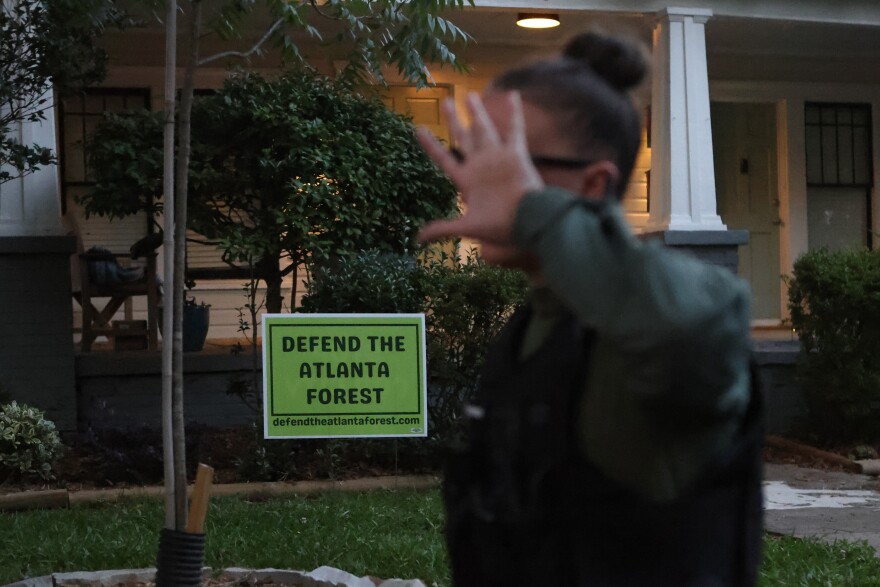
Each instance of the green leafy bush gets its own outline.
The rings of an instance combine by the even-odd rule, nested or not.
[[[429,427],[433,441],[447,442],[456,432],[462,403],[472,396],[476,388],[488,345],[498,334],[510,313],[523,300],[527,284],[525,277],[519,272],[487,265],[474,253],[464,261],[455,255],[436,254],[419,260],[412,257],[370,251],[315,269],[302,302],[302,309],[309,312],[422,312],[426,313],[427,363]]]
[[[307,294],[302,298],[301,309],[306,312],[344,313],[349,312],[378,313],[416,313],[424,311],[425,303],[424,270],[413,256],[369,250],[354,256],[344,256],[333,262],[314,267],[307,285]]]
[[[0,406],[0,474],[6,478],[17,478],[35,476],[45,480],[53,479],[52,465],[60,455],[63,447],[54,423],[46,419],[42,410],[13,401]]]
[[[789,282],[789,306],[793,326],[799,335],[803,350],[799,367],[799,376],[809,411],[810,430],[828,439],[841,440],[874,440],[877,436],[877,422],[880,417],[880,254],[869,251],[848,251],[832,252],[821,250],[805,254],[796,261],[792,278]]]
[[[448,440],[457,434],[462,404],[473,397],[485,359],[487,349],[517,305],[523,303],[528,281],[521,272],[487,265],[476,254],[470,254],[464,262],[455,257],[451,263],[444,257],[428,261],[426,271],[427,356],[428,360],[429,411],[434,432],[439,438]]]

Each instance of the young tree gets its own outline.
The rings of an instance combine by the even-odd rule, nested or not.
[[[164,197],[166,202],[173,201],[173,239],[166,233],[166,252],[173,244],[173,255],[168,265],[174,268],[170,281],[172,296],[171,310],[173,351],[163,359],[163,372],[167,371],[164,365],[171,362],[172,378],[163,376],[163,398],[173,394],[175,445],[183,444],[182,389],[182,338],[181,329],[184,288],[185,244],[191,135],[190,118],[193,99],[195,70],[198,66],[219,59],[246,58],[262,52],[267,42],[274,42],[285,60],[301,61],[298,43],[292,35],[296,31],[320,38],[321,34],[312,21],[326,19],[338,25],[335,46],[347,49],[347,63],[342,73],[345,78],[383,80],[382,65],[389,64],[396,66],[401,77],[421,85],[427,84],[430,77],[424,64],[431,61],[450,64],[458,69],[463,69],[446,42],[466,39],[466,34],[439,14],[446,9],[472,4],[473,0],[266,0],[218,0],[219,9],[208,19],[214,31],[226,38],[240,36],[249,17],[260,9],[269,13],[271,22],[257,42],[248,51],[227,51],[205,58],[200,57],[199,44],[202,34],[202,0],[191,0],[183,3],[189,18],[188,51],[180,109],[174,109],[173,72],[177,58],[166,59],[166,94]],[[186,524],[184,463],[181,450],[176,450],[175,459],[176,526],[179,530]],[[177,0],[167,0],[166,34],[176,36]],[[170,160],[174,149],[172,142],[175,110],[179,126],[174,186],[171,180]],[[169,56],[176,55],[172,38],[166,45]],[[173,390],[168,390],[168,379],[173,379]]]
[[[50,106],[50,88],[62,94],[96,83],[106,74],[106,54],[94,43],[108,25],[124,25],[130,21],[112,0],[14,0],[3,2],[0,11],[0,127],[0,184],[55,162],[55,155],[52,150],[36,144],[21,144],[12,132],[16,124],[23,122],[38,122],[44,119],[44,109]]]

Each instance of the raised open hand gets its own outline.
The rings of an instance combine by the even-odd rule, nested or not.
[[[418,237],[423,242],[451,236],[458,236],[474,238],[484,243],[509,246],[517,208],[526,192],[542,188],[544,183],[531,161],[526,143],[525,126],[521,99],[517,91],[501,95],[495,117],[500,123],[496,126],[478,95],[470,93],[467,103],[473,124],[466,129],[458,116],[452,100],[443,104],[452,137],[463,157],[462,161],[457,159],[425,129],[420,129],[417,134],[418,140],[427,153],[458,187],[466,207],[463,215],[455,219],[431,221],[422,230]]]

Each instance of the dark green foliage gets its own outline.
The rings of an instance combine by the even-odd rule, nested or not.
[[[488,265],[472,254],[462,264],[455,258],[451,264],[441,257],[428,265],[427,293],[428,303],[426,310],[428,316],[427,337],[429,408],[434,434],[448,441],[457,434],[462,403],[473,397],[489,344],[498,334],[515,307],[523,302],[528,283],[522,272]]]
[[[55,162],[55,155],[50,149],[34,144],[21,144],[10,132],[14,124],[21,122],[37,122],[45,119],[44,111],[51,95],[45,93],[50,86],[61,95],[99,82],[106,73],[106,53],[95,44],[107,26],[129,24],[128,19],[112,0],[18,0],[2,4],[0,15],[0,101],[4,106],[0,119],[0,164],[11,166],[0,171],[0,183],[34,171],[41,167]]]
[[[303,297],[301,311],[315,313],[321,312],[332,313],[362,312],[367,313],[416,313],[424,311],[426,299],[425,284],[425,271],[412,256],[369,250],[354,256],[344,257],[331,262],[315,266],[312,271],[307,288],[308,294]]]
[[[276,22],[267,31],[269,43],[279,50],[286,63],[299,65],[309,58],[300,45],[307,37],[319,41],[316,48],[321,54],[310,56],[327,62],[344,63],[339,76],[348,81],[369,84],[384,80],[383,65],[393,65],[402,79],[423,88],[432,82],[426,66],[435,64],[448,65],[458,72],[465,72],[466,68],[451,49],[470,40],[468,34],[446,18],[453,10],[475,5],[473,0],[422,0],[403,2],[396,0],[323,0],[319,2],[280,0],[231,0],[219,4],[205,23],[224,40],[238,38],[253,30],[254,22]],[[264,54],[265,47],[257,46],[254,54]]]
[[[95,214],[112,218],[121,218],[144,211],[153,216],[162,213],[162,165],[163,113],[141,110],[122,114],[106,113],[103,125],[99,124],[93,132],[89,149],[90,167],[96,170],[95,185],[92,192],[82,195],[81,202],[87,215]]]
[[[401,251],[414,235],[413,226],[450,212],[454,203],[454,189],[428,160],[414,140],[411,124],[376,100],[365,99],[341,84],[313,74],[297,73],[270,80],[252,74],[237,76],[226,84],[220,94],[201,101],[193,111],[194,138],[191,209],[194,229],[210,238],[219,238],[230,257],[237,260],[288,254],[294,263],[322,260],[346,252],[369,248]],[[247,229],[245,234],[228,231],[230,209],[244,216],[238,227]]]
[[[312,73],[298,72],[269,80],[255,74],[234,75],[216,95],[198,99],[192,108],[193,136],[189,186],[189,226],[221,247],[226,261],[253,264],[257,277],[268,284],[267,309],[272,312],[281,311],[280,279],[304,265],[336,259],[366,248],[399,253],[412,244],[416,226],[455,210],[455,189],[431,163],[415,142],[411,123],[379,102],[352,92],[347,86]],[[153,114],[108,117],[96,133],[90,153],[97,184],[95,191],[82,200],[87,213],[119,217],[144,209],[156,214],[161,208],[161,119]]]
[[[796,261],[792,278],[789,283],[789,305],[792,321],[803,346],[799,375],[810,413],[810,429],[828,439],[841,440],[872,440],[878,437],[877,421],[880,416],[880,254],[869,251],[850,251],[832,252],[821,250],[806,254]]]
[[[488,345],[499,332],[511,311],[522,302],[527,285],[525,277],[519,272],[486,265],[474,254],[462,263],[459,258],[434,257],[418,262],[412,258],[370,252],[315,271],[303,301],[303,310],[311,312],[426,312],[429,429],[432,439],[442,445],[455,435],[462,405],[475,391]]]

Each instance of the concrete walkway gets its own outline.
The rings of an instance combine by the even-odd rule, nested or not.
[[[764,494],[765,498],[765,528],[770,532],[804,538],[815,538],[829,543],[838,540],[855,541],[866,541],[880,554],[880,479],[863,475],[803,468],[792,465],[766,464],[765,470]]]

